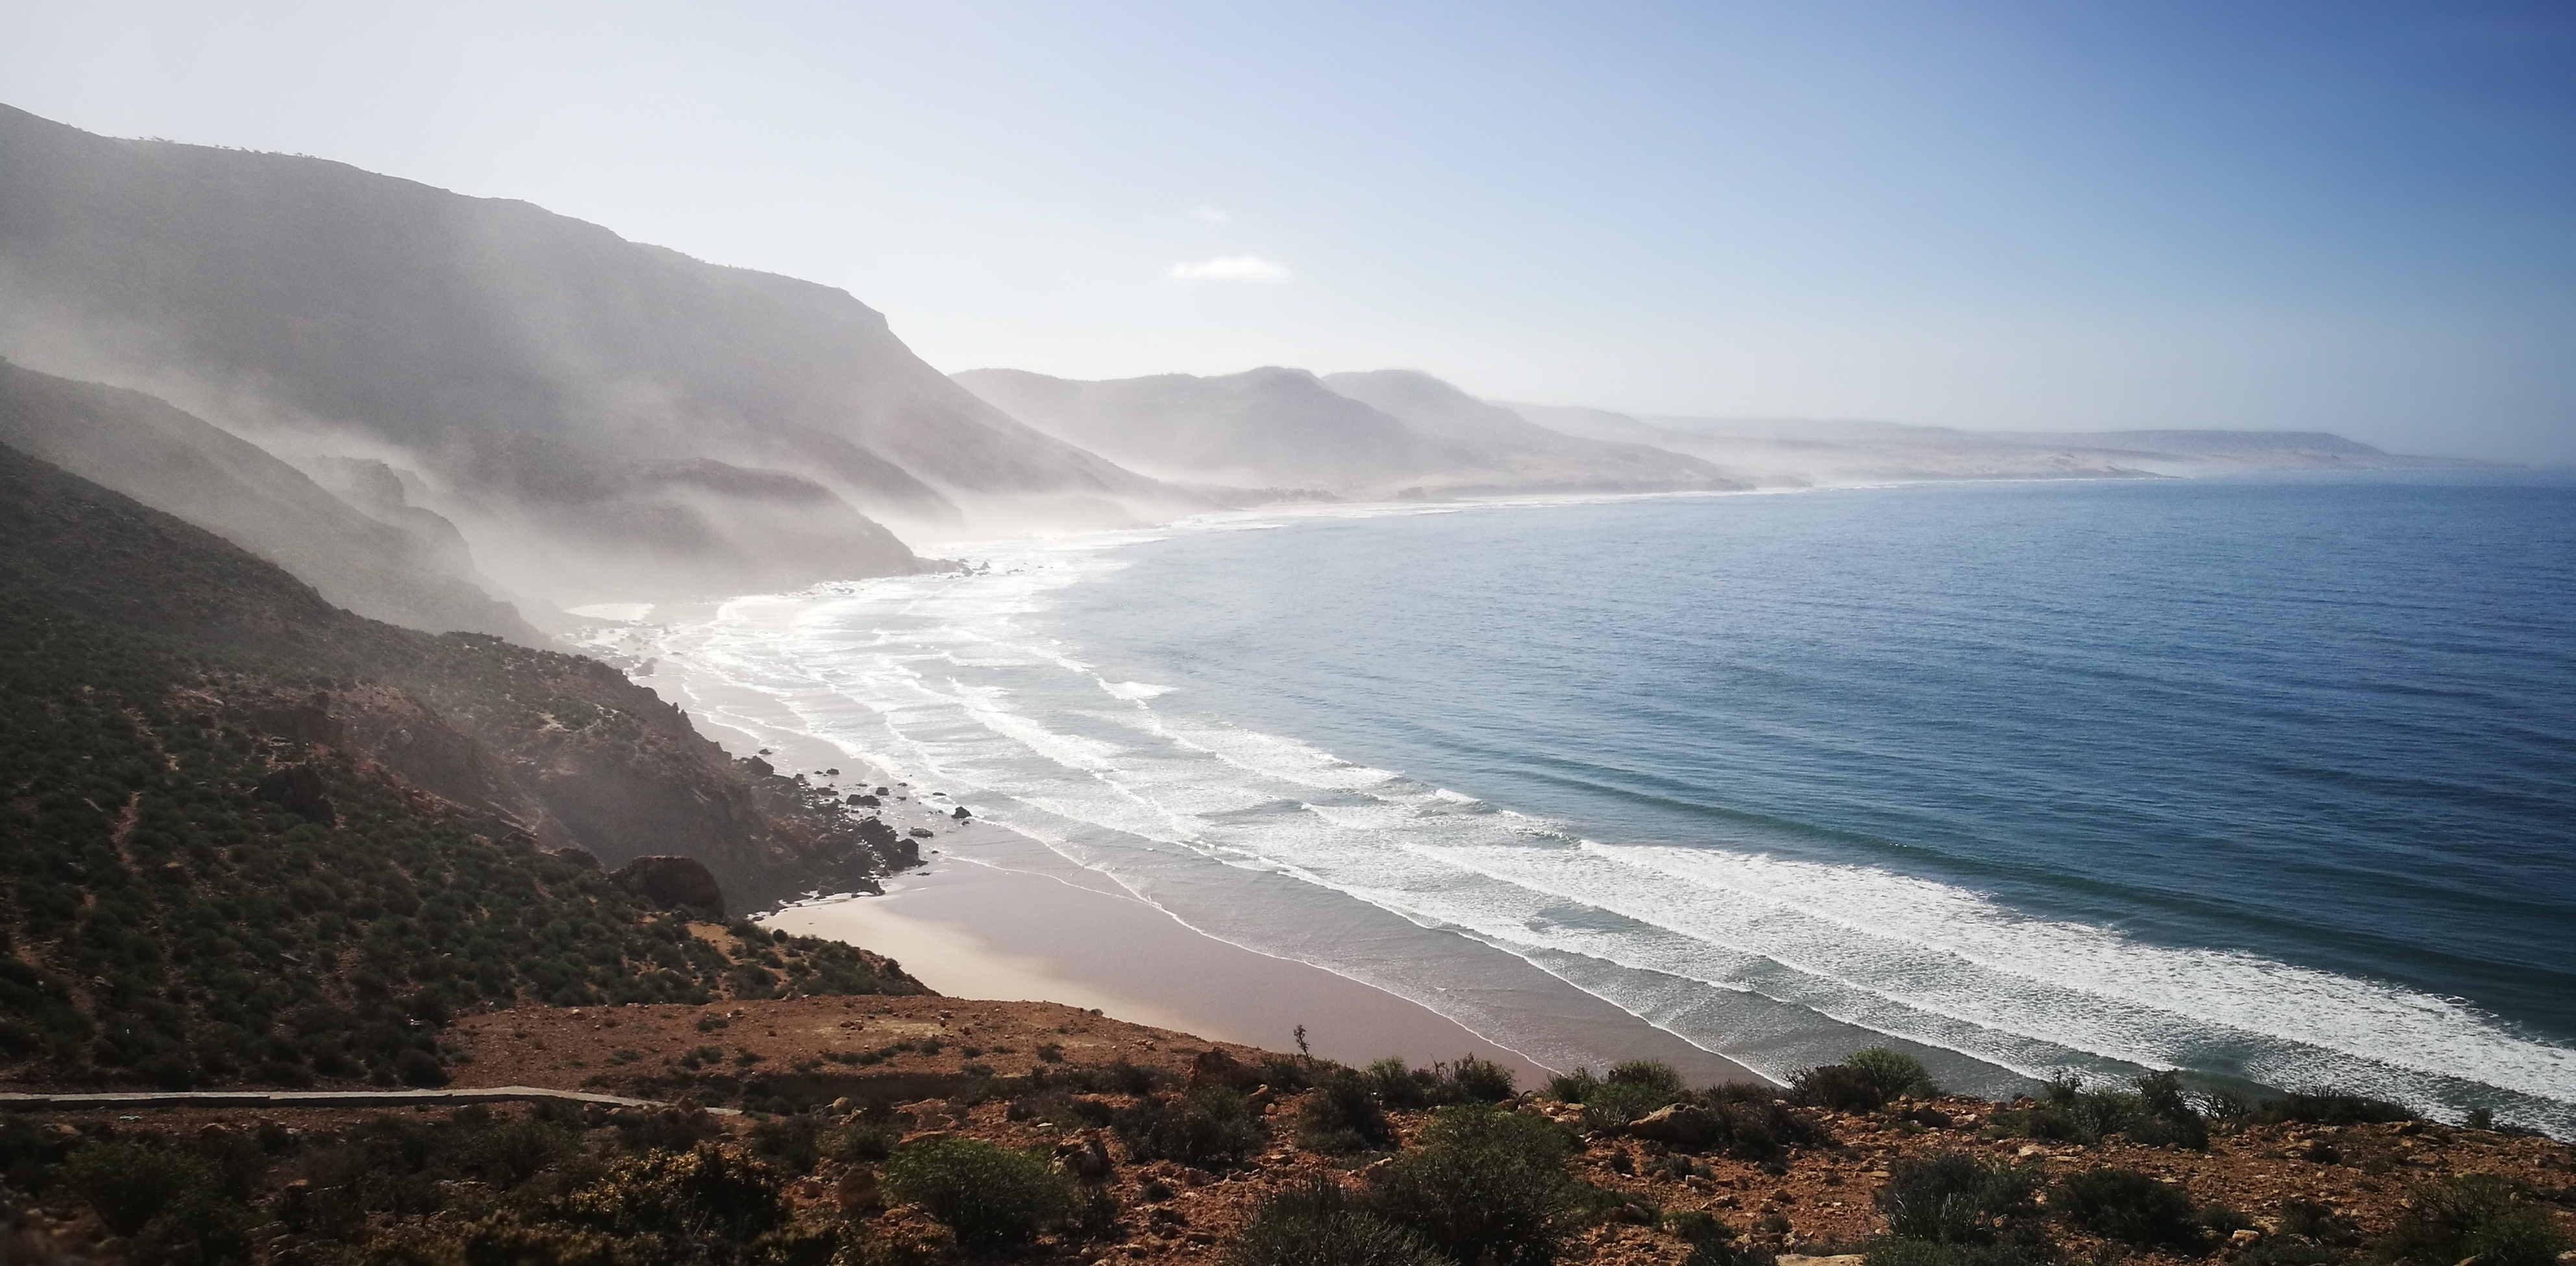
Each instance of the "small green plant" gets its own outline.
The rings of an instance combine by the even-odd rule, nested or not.
[[[1585,1102],[1589,1095],[1601,1085],[1600,1080],[1586,1067],[1578,1067],[1569,1073],[1557,1074],[1551,1078],[1545,1092],[1548,1097],[1564,1103],[1580,1105]]]
[[[125,1237],[135,1235],[154,1219],[180,1201],[216,1191],[219,1179],[214,1167],[201,1158],[183,1151],[137,1143],[112,1142],[89,1144],[72,1153],[58,1170],[61,1181],[89,1204],[109,1229]]]
[[[2006,1220],[2035,1212],[2034,1198],[2044,1181],[2037,1167],[1983,1159],[1960,1152],[1938,1152],[1896,1161],[1875,1197],[1876,1206],[1887,1218],[1890,1235],[1940,1244],[1984,1244],[1996,1241]]]
[[[1847,1112],[1873,1112],[1895,1098],[1929,1096],[1940,1092],[1921,1063],[1915,1058],[1887,1047],[1872,1047],[1857,1051],[1838,1063],[1816,1067],[1793,1074],[1790,1085],[1800,1103]]]
[[[1297,1139],[1299,1146],[1310,1151],[1335,1155],[1389,1147],[1395,1142],[1393,1128],[1366,1081],[1348,1069],[1335,1069],[1323,1076],[1299,1107]]]
[[[1378,1216],[1331,1179],[1318,1176],[1263,1203],[1222,1257],[1225,1266],[1450,1266],[1422,1237]]]
[[[894,1198],[916,1204],[954,1231],[962,1244],[989,1247],[1026,1243],[1040,1231],[1065,1219],[1074,1208],[1073,1182],[1044,1159],[977,1140],[952,1137],[925,1140],[896,1149],[886,1165],[881,1185]]]
[[[785,1218],[778,1175],[767,1166],[728,1149],[702,1143],[686,1151],[655,1151],[617,1161],[597,1180],[573,1192],[558,1204],[557,1213],[574,1225],[615,1237],[660,1237],[684,1246],[702,1241],[744,1245],[778,1226]]]
[[[2400,1122],[2417,1119],[2417,1114],[2403,1105],[2361,1095],[2325,1089],[2312,1089],[2291,1092],[2263,1102],[2254,1109],[2251,1120],[2268,1124],[2293,1123],[2343,1126]]]
[[[1586,1127],[1599,1131],[1615,1130],[1648,1113],[1683,1099],[1687,1092],[1677,1071],[1659,1061],[1641,1060],[1618,1063],[1597,1084],[1584,1089],[1582,1102]]]
[[[2145,1145],[2206,1149],[2209,1129],[2200,1109],[2183,1089],[2177,1075],[2169,1071],[2143,1075],[2132,1082],[2133,1089],[2093,1088],[2071,1073],[2050,1080],[2030,1106],[1997,1114],[1993,1125],[1997,1132],[2006,1135],[2093,1146],[2114,1133]]]
[[[2137,1171],[2121,1168],[2103,1168],[2072,1175],[2061,1181],[2050,1197],[2050,1208],[2073,1225],[2111,1240],[2142,1247],[2195,1248],[2202,1240],[2203,1226],[2187,1193]]]
[[[1563,1163],[1574,1142],[1565,1129],[1538,1118],[1481,1107],[1459,1106],[1440,1109],[1422,1133],[1423,1146],[1378,1171],[1368,1204],[1387,1220],[1414,1231],[1454,1261],[1519,1266],[1536,1266],[1551,1261],[1585,1206],[1584,1188],[1566,1174]]]
[[[2373,1256],[2394,1266],[2445,1266],[2473,1258],[2482,1266],[2547,1266],[2570,1247],[2545,1210],[2525,1201],[2509,1180],[2485,1173],[2453,1176],[2417,1186],[2410,1193],[2411,1207],[2379,1244]]]
[[[1192,1164],[1236,1163],[1256,1153],[1266,1142],[1266,1133],[1243,1094],[1222,1085],[1205,1085],[1176,1100],[1151,1097],[1113,1116],[1113,1127],[1138,1159],[1170,1159]]]

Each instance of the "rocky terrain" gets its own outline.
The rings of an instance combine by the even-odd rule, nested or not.
[[[16,1203],[17,1261],[800,1262],[1312,1262],[1329,1247],[1371,1262],[1787,1263],[2183,1263],[2551,1266],[2576,1228],[2576,1149],[2546,1139],[2424,1122],[2368,1100],[2314,1096],[2189,1117],[2206,1137],[2171,1138],[2142,1122],[2094,1139],[2031,1137],[2053,1103],[2126,1100],[2107,1087],[2000,1104],[1913,1089],[1868,1104],[1827,1070],[1796,1086],[1683,1089],[1650,1064],[1519,1088],[1489,1065],[1354,1070],[1120,1022],[1063,1006],[922,997],[855,997],[493,1011],[457,1025],[459,1084],[540,1084],[657,1092],[683,1105],[658,1111],[549,1104],[375,1113],[336,1109],[21,1113],[0,1121],[0,1157]],[[84,1149],[194,1158],[207,1208],[136,1196],[81,1166]]]

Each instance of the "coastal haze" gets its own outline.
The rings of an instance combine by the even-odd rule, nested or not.
[[[1838,36],[1815,14],[1504,15],[1468,54],[1377,14],[1262,30],[1191,14],[1117,52],[1059,12],[788,9],[728,26],[690,100],[742,87],[769,134],[718,102],[687,128],[646,107],[695,17],[651,7],[631,24],[462,12],[430,44],[508,83],[526,118],[418,117],[317,59],[288,81],[347,90],[346,110],[212,91],[205,114],[72,83],[101,38],[84,18],[0,7],[37,38],[0,59],[0,478],[19,719],[27,894],[8,898],[32,1028],[0,1045],[14,1081],[429,1086],[468,1073],[435,1035],[465,1012],[944,993],[1082,1013],[1328,1060],[1491,1061],[1522,1079],[1657,1060],[1690,1081],[1790,1085],[1865,1048],[1897,1050],[1951,1091],[1993,1099],[2177,1072],[2211,1104],[2331,1086],[2431,1116],[2576,1138],[2576,659],[2576,360],[2567,92],[2517,39],[2576,49],[2563,15],[2336,15],[2339,41],[2276,93],[2250,50],[2306,48],[2286,17],[2242,18],[2234,52],[2197,54],[2137,16],[1963,21],[1895,83],[1835,88],[1908,61],[1888,31]],[[293,892],[295,939],[226,941],[231,982],[361,955],[333,929],[385,918],[362,979],[244,1005],[186,971],[206,939],[100,958],[129,925],[176,939],[187,889]],[[204,37],[260,68],[260,30],[420,58],[375,18],[274,8]],[[1242,58],[1238,84],[1194,59],[1150,91],[1047,93],[1086,51],[1105,77],[1174,38]],[[1296,53],[1328,52],[1306,123],[1246,104]],[[1211,140],[1183,116],[1242,119],[1244,143],[1153,178],[1143,141]],[[429,947],[488,872],[525,922]],[[2051,48],[2122,72],[2047,126]],[[1366,30],[1422,53],[1409,82],[1320,101],[1384,65]],[[1709,89],[1769,46],[1821,78]],[[305,869],[277,880],[206,841],[258,838]],[[2363,196],[2418,169],[2447,174],[2449,198]],[[2143,83],[2192,104],[2168,119],[2113,90]],[[144,6],[165,41],[201,20]],[[2419,72],[2373,97],[2370,70]]]

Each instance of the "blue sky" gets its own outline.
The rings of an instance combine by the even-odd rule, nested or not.
[[[475,5],[0,3],[0,100],[96,131],[314,154],[479,195],[518,197],[700,256],[847,287],[940,368],[1010,365],[1084,378],[1292,363],[1325,371],[1411,365],[1494,397],[1653,412],[1863,417],[1986,428],[2271,427],[2329,429],[2395,448],[2576,464],[2576,8],[2562,4],[2197,3],[1191,4],[1044,3]]]

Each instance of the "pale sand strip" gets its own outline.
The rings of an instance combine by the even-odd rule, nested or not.
[[[1550,1070],[1521,1051],[1501,1045],[1420,1004],[1314,965],[1252,951],[1205,934],[1011,831],[979,823],[945,831],[930,868],[890,879],[886,895],[787,908],[763,920],[771,926],[855,943],[892,956],[930,987],[955,996],[1063,1002],[1135,1022],[1276,1050],[1292,1049],[1296,1026],[1305,1025],[1313,1053],[1356,1065],[1393,1054],[1419,1066],[1472,1054],[1514,1067],[1524,1086],[1537,1084]],[[1745,1070],[1496,951],[1487,951],[1526,975],[1515,987],[1544,1002],[1550,1063],[1604,1065],[1623,1058],[1664,1059],[1695,1083],[1753,1079]]]

